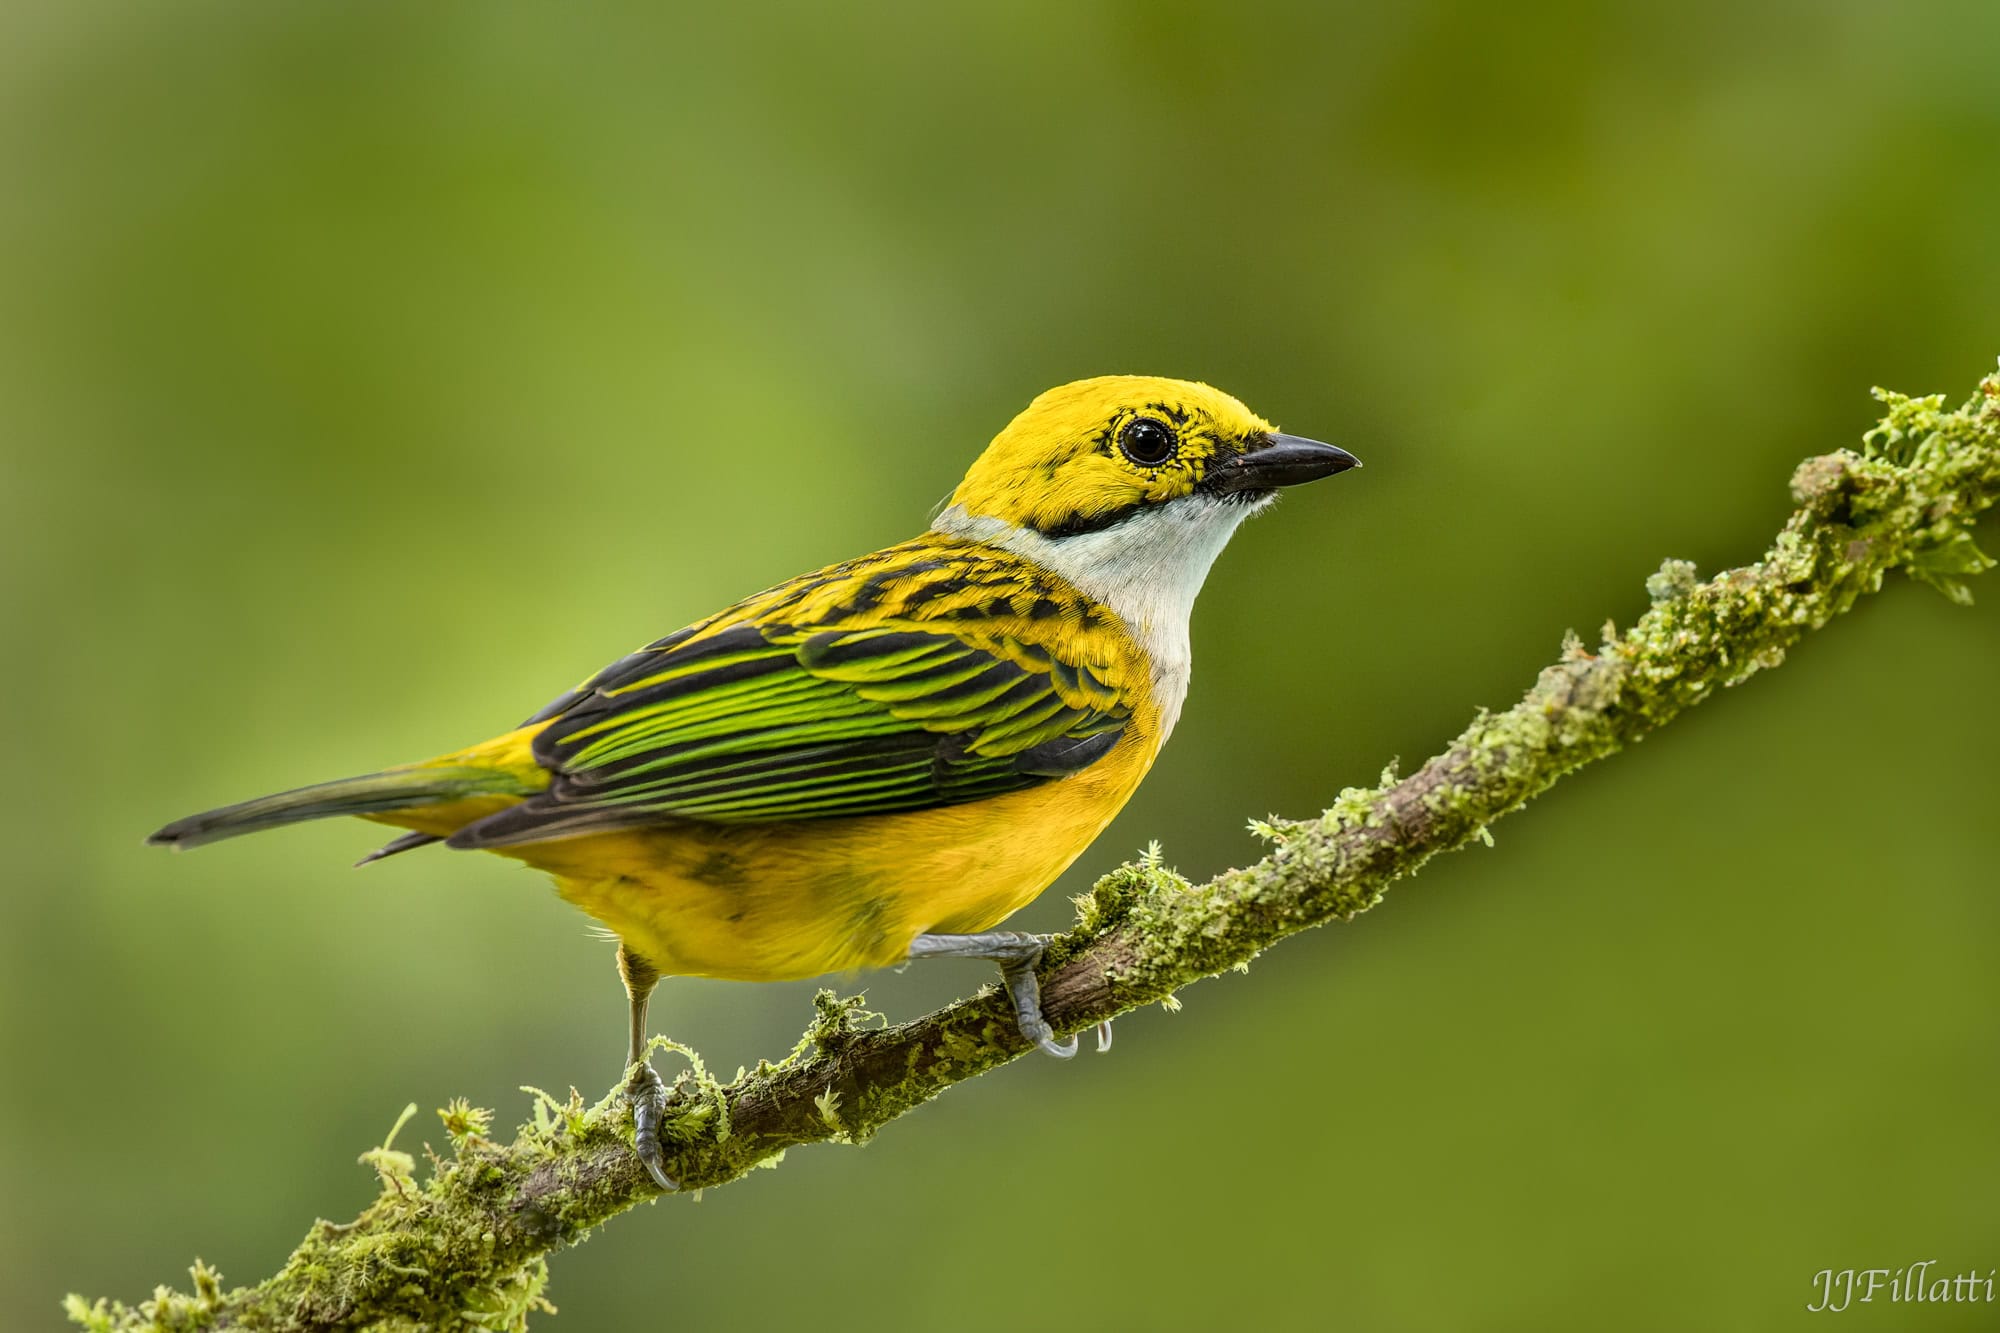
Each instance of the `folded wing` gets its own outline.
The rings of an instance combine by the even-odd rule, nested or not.
[[[744,824],[881,814],[977,800],[1061,778],[1094,763],[1113,747],[1131,715],[1133,701],[1098,669],[1070,661],[1048,634],[997,637],[989,619],[975,644],[950,632],[950,624],[903,621],[859,627],[738,624],[677,634],[619,661],[536,716],[549,722],[534,740],[535,758],[554,775],[548,791],[463,828],[448,840],[456,847],[489,848],[676,821]]]

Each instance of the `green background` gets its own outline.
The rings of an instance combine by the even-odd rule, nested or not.
[[[1753,558],[1782,519],[1793,462],[1858,439],[1873,383],[1963,397],[2000,351],[2000,7],[1982,3],[859,6],[155,5],[35,2],[0,9],[0,571],[8,710],[0,942],[0,1323],[53,1325],[64,1290],[140,1298],[199,1254],[239,1281],[271,1271],[316,1215],[347,1217],[373,1190],[354,1158],[399,1112],[462,1094],[518,1119],[523,1085],[607,1087],[624,1037],[610,950],[535,877],[499,860],[430,852],[351,872],[374,830],[312,825],[177,858],[139,845],[151,827],[198,807],[434,753],[496,732],[629,647],[799,570],[911,535],[992,432],[1043,386],[1129,370],[1209,379],[1291,430],[1350,446],[1368,469],[1296,496],[1237,538],[1195,615],[1196,684],[1177,737],[1131,808],[1023,923],[1060,928],[1070,894],[1154,836],[1195,877],[1257,855],[1246,817],[1309,812],[1519,695],[1568,630],[1635,618],[1661,557],[1717,568]],[[706,1198],[641,1209],[554,1263],[555,1328],[700,1327],[742,1316],[817,1328],[1764,1329],[1802,1323],[1819,1268],[2000,1265],[2000,900],[1994,893],[1996,584],[1969,613],[1901,578],[1786,664],[1556,792],[1351,925],[1291,941],[1253,968],[1122,1022],[1110,1057],[1023,1062],[952,1093],[862,1149],[817,1148]],[[790,1049],[813,988],[680,981],[662,989],[655,1019],[724,1070]],[[974,964],[866,978],[872,1006],[907,1017],[986,980]],[[1843,1316],[1870,1328],[1992,1328],[2000,1307],[1873,1308]]]

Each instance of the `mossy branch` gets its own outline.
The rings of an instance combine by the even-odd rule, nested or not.
[[[1240,964],[1292,933],[1368,910],[1394,881],[1471,839],[1570,772],[1622,749],[1717,691],[1781,663],[1788,649],[1900,569],[1962,602],[1970,599],[1962,579],[1992,565],[1970,535],[1973,519],[2000,498],[2000,375],[1963,408],[1877,391],[1889,411],[1860,447],[1806,460],[1791,478],[1796,510],[1761,560],[1700,583],[1691,564],[1670,560],[1646,583],[1653,607],[1624,635],[1609,626],[1594,650],[1573,636],[1516,706],[1477,720],[1411,776],[1347,790],[1318,819],[1255,825],[1276,847],[1259,862],[1194,886],[1148,857],[1106,875],[1083,900],[1078,925],[1053,946],[1043,966],[1044,1007],[1059,1032],[1081,1030]],[[505,1143],[488,1137],[490,1115],[459,1103],[440,1112],[455,1152],[420,1176],[413,1158],[387,1143],[363,1156],[381,1177],[381,1195],[351,1224],[318,1223],[279,1273],[255,1285],[224,1292],[216,1274],[197,1262],[192,1295],[161,1291],[135,1309],[70,1297],[71,1318],[90,1329],[520,1329],[543,1302],[547,1255],[657,1193],[631,1149],[629,1115],[616,1094],[588,1108],[574,1092],[565,1103],[537,1094],[532,1121]],[[948,1088],[1024,1054],[1005,999],[990,992],[887,1030],[863,1030],[858,1004],[822,991],[815,1021],[791,1056],[720,1084],[694,1059],[671,1093],[664,1136],[671,1169],[690,1191],[720,1186],[804,1143],[859,1141]]]

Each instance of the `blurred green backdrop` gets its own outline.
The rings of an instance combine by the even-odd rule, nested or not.
[[[2000,9],[1988,3],[1127,5],[687,7],[33,3],[0,9],[0,514],[10,710],[0,928],[0,1324],[49,1326],[64,1290],[138,1298],[200,1254],[239,1281],[270,1271],[316,1215],[346,1216],[372,1189],[354,1160],[405,1104],[464,1094],[517,1118],[523,1083],[601,1090],[620,1058],[621,1000],[608,952],[537,878],[500,861],[429,853],[350,872],[374,831],[316,825],[176,858],[140,846],[144,832],[196,807],[428,754],[488,734],[630,646],[800,569],[913,533],[984,441],[1039,388],[1129,369],[1211,379],[1291,429],[1350,445],[1369,470],[1293,499],[1237,539],[1196,614],[1197,684],[1179,735],[1125,817],[1026,921],[1061,927],[1068,894],[1154,836],[1195,877],[1255,855],[1246,816],[1306,812],[1517,695],[1570,629],[1632,619],[1660,558],[1749,559],[1782,518],[1789,467],[1870,424],[1869,384],[1964,394],[2000,351]],[[1822,1267],[2000,1264],[2000,901],[1994,893],[1996,583],[1971,613],[1901,582],[1798,654],[1413,882],[1362,923],[1292,942],[1251,971],[1124,1022],[1113,1057],[1021,1064],[956,1092],[861,1150],[819,1149],[706,1198],[643,1209],[555,1263],[556,1328],[714,1325],[755,1304],[764,1320],[833,1329],[1212,1327],[1767,1329],[1801,1321]],[[812,987],[672,982],[654,1015],[725,1070],[790,1047]],[[982,983],[981,968],[946,966],[866,979],[874,1006],[903,1017]],[[2000,1310],[1924,1307],[1923,1329],[1993,1327]],[[1849,1317],[1918,1327],[1883,1306]]]

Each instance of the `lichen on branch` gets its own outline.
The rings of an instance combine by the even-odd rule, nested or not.
[[[1763,558],[1701,582],[1688,562],[1668,559],[1645,583],[1652,607],[1624,634],[1608,624],[1594,649],[1573,635],[1516,706],[1485,714],[1411,775],[1345,791],[1316,819],[1252,824],[1274,847],[1263,859],[1195,886],[1166,868],[1155,851],[1104,876],[1079,903],[1079,923],[1051,947],[1042,967],[1045,1012],[1060,1033],[1076,1032],[1241,964],[1290,934],[1369,910],[1393,882],[1468,841],[1575,769],[1620,750],[1716,692],[1782,663],[1789,649],[1899,569],[1961,603],[1971,600],[1966,579],[1993,566],[1971,535],[1976,517],[2000,498],[2000,375],[1961,408],[1876,390],[1888,410],[1859,448],[1806,459],[1790,479],[1796,509]],[[217,1273],[197,1261],[189,1295],[162,1289],[136,1307],[69,1297],[70,1319],[98,1333],[138,1330],[520,1329],[547,1304],[547,1256],[657,1192],[632,1151],[630,1116],[616,1091],[595,1105],[534,1092],[532,1119],[504,1143],[489,1136],[491,1114],[457,1102],[439,1113],[453,1151],[424,1170],[390,1138],[361,1157],[381,1180],[379,1197],[351,1223],[317,1223],[278,1274],[226,1292]],[[672,1089],[663,1135],[671,1170],[690,1192],[722,1185],[804,1143],[859,1142],[946,1089],[1027,1052],[1004,998],[990,991],[906,1024],[875,1028],[858,1002],[821,992],[812,1024],[790,1056],[719,1082],[683,1047],[690,1066]]]

